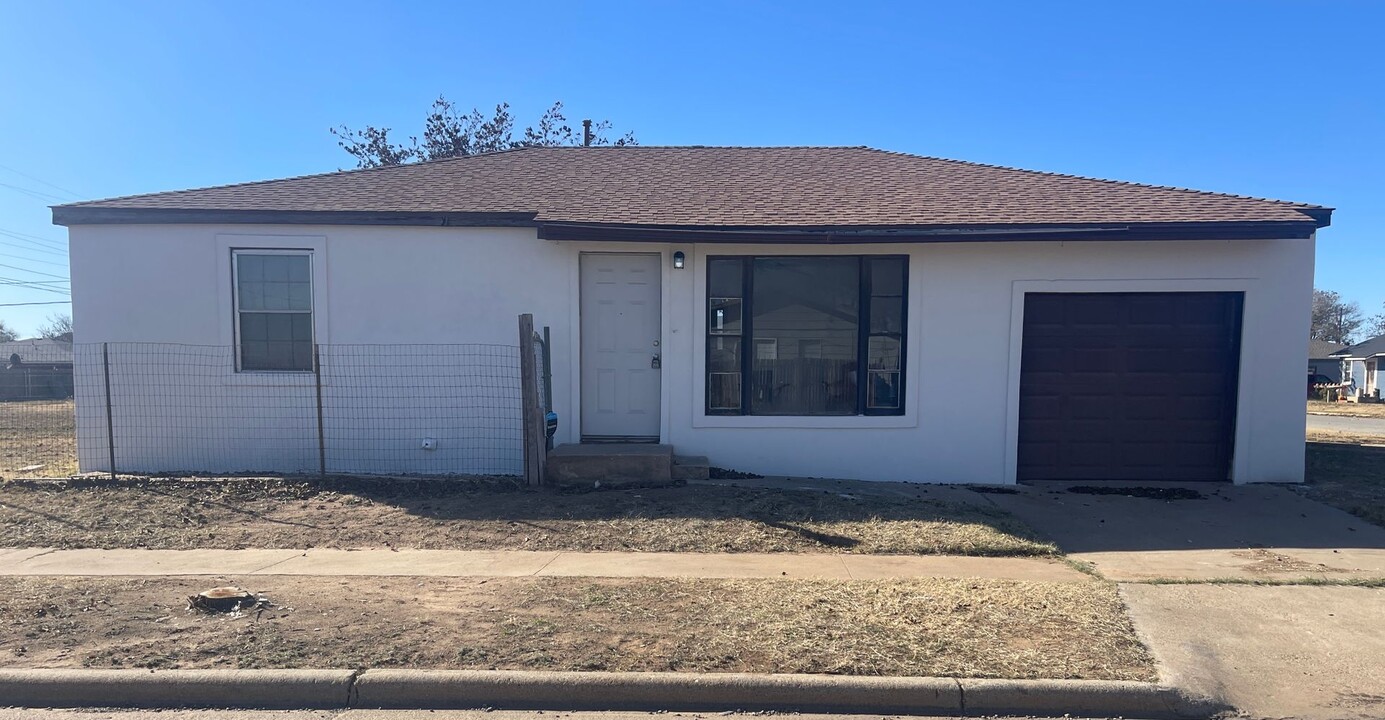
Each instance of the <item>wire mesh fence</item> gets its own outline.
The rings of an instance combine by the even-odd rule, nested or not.
[[[0,475],[7,477],[67,475],[76,472],[161,473],[336,473],[514,475],[525,472],[520,346],[476,344],[434,345],[316,345],[311,370],[299,372],[238,372],[236,347],[141,343],[73,345],[72,390],[63,398],[0,400]],[[537,373],[551,368],[545,345],[535,343]]]

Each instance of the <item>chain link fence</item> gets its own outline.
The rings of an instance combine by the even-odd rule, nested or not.
[[[78,472],[238,474],[257,473],[524,475],[525,431],[520,356],[530,345],[451,344],[405,345],[325,344],[315,346],[311,372],[238,372],[235,347],[144,343],[79,344],[73,345],[72,389],[65,398],[0,400],[0,475],[7,477],[62,476]],[[547,409],[551,364],[548,349],[540,336],[534,344],[538,408]]]

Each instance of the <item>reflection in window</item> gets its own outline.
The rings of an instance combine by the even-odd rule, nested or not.
[[[772,257],[715,257],[708,260],[707,366],[707,412],[715,414],[812,415],[896,414],[903,413],[903,364],[907,275],[907,259],[893,256],[776,256]]]
[[[310,254],[302,252],[234,251],[235,299],[239,369],[253,371],[312,371],[313,337],[311,261]]]

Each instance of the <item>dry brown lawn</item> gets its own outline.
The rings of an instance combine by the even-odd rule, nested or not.
[[[1376,418],[1385,418],[1385,403],[1344,403],[1309,400],[1307,404],[1307,412],[1317,414]]]
[[[1385,438],[1377,436],[1362,436],[1331,432],[1310,433],[1307,449],[1306,484],[1293,488],[1311,498],[1342,509],[1377,525],[1385,526]]]
[[[157,478],[125,481],[95,480],[13,482],[0,484],[0,547],[205,548],[402,547],[440,549],[604,550],[704,552],[838,552],[902,554],[1051,555],[1058,551],[1013,517],[992,507],[918,499],[844,495],[839,493],[704,486],[569,493],[528,491],[510,482],[492,480],[331,478],[324,480],[260,479],[194,480]]]
[[[71,400],[61,401],[18,401],[0,402],[0,478],[26,477],[60,477],[77,472],[74,405]],[[40,466],[31,470],[20,469]]]
[[[13,578],[0,600],[0,667],[190,668],[399,667],[475,669],[817,673],[876,675],[1154,680],[1151,659],[1136,637],[1113,585],[1098,582],[1050,583],[942,579],[891,581],[596,579],[572,578],[421,579],[385,578],[350,579],[269,576],[244,579],[246,589],[266,594],[275,606],[241,617],[187,613],[186,596],[233,578]]]

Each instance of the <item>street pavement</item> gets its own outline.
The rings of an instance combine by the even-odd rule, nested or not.
[[[1364,435],[1377,435],[1382,436],[1382,442],[1385,442],[1385,418],[1371,418],[1331,415],[1309,414],[1307,418],[1307,429],[1311,431],[1318,431],[1341,432]]]

